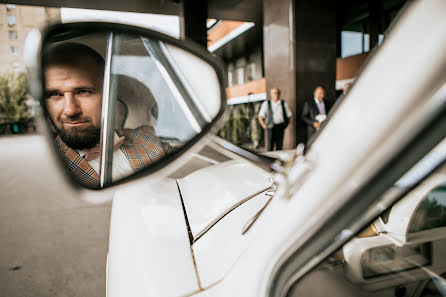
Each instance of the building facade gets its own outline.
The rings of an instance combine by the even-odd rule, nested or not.
[[[284,149],[289,149],[307,141],[306,128],[300,116],[304,102],[312,98],[315,87],[319,85],[325,87],[326,99],[332,104],[340,94],[345,83],[354,81],[362,66],[369,57],[369,53],[385,39],[386,30],[407,0],[345,0],[328,2],[320,0],[309,1],[303,0],[243,0],[233,10],[242,9],[242,4],[251,3],[256,7],[256,13],[245,20],[238,18],[230,20],[215,20],[208,30],[208,50],[221,57],[226,64],[227,78],[226,92],[229,104],[243,104],[267,99],[271,88],[278,87],[293,113],[292,121],[285,131]],[[213,17],[211,9],[208,16]]]
[[[25,67],[23,59],[23,49],[25,40],[28,33],[35,28],[40,28],[49,23],[60,22],[60,8],[49,8],[33,6],[27,6],[8,4],[0,4],[0,59],[2,62],[0,65],[0,73],[3,73],[11,71],[17,72],[21,72],[25,71]]]

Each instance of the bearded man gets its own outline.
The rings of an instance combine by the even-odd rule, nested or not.
[[[78,43],[64,43],[54,46],[46,51],[43,59],[45,78],[45,102],[49,116],[57,132],[56,143],[60,154],[70,170],[73,177],[84,185],[93,188],[99,188],[99,147],[101,127],[102,107],[102,95],[104,71],[104,59],[95,51],[89,47]],[[161,141],[156,135],[152,126],[145,125],[135,129],[124,129],[115,133],[112,173],[112,181],[117,180],[130,175],[164,156],[171,148],[169,144]]]

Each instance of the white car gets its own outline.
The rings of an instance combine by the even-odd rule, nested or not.
[[[55,44],[71,41],[89,45],[105,58],[99,187],[92,189],[75,182],[54,148],[54,130],[45,123],[47,137],[26,145],[23,151],[11,152],[10,157],[18,173],[42,166],[37,175],[25,176],[19,183],[27,185],[27,192],[18,189],[18,184],[10,180],[1,180],[3,195],[68,195],[96,203],[113,199],[107,267],[107,296],[244,296],[446,296],[446,82],[446,2],[441,0],[414,1],[399,17],[382,44],[373,54],[349,94],[306,148],[301,145],[291,151],[260,155],[237,147],[215,136],[225,105],[222,68],[218,59],[196,45],[141,28],[107,23],[77,23],[52,26],[41,35],[36,32],[29,37],[26,56],[31,76],[31,89],[34,97],[41,98],[45,110],[45,76],[41,54]],[[141,125],[153,125],[158,137],[173,148],[167,155],[136,173],[123,179],[115,179],[112,173],[112,139],[116,129],[134,129]]]

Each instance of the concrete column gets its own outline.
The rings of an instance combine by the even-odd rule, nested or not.
[[[187,40],[191,40],[197,43],[202,45],[207,48],[207,29],[206,24],[208,13],[208,9],[207,0],[183,0],[181,3],[182,7],[180,11],[180,33],[181,39]]]
[[[296,110],[295,97],[296,99],[295,76],[296,70],[294,58],[295,54],[294,43],[294,21],[293,0],[264,0],[263,4],[264,6],[264,61],[267,95],[269,99],[269,93],[271,88],[276,87],[281,90],[281,98],[285,100],[293,113],[292,120],[285,131],[284,142],[284,149],[290,149],[296,147],[296,138],[295,134],[296,120]]]
[[[370,50],[371,50],[378,44],[379,36],[380,33],[382,28],[383,16],[382,1],[380,0],[370,0],[368,1],[369,11],[369,22],[370,46]]]
[[[300,119],[300,115],[303,104],[306,100],[313,98],[313,91],[317,85],[321,85],[325,88],[326,95],[325,99],[332,102],[335,100],[336,63],[337,53],[337,42],[336,1],[313,0],[309,1],[305,0],[295,0],[295,41],[296,57],[295,61],[296,69],[296,112],[297,116],[296,133],[297,142],[305,142],[306,138],[306,127]]]
[[[264,58],[265,74],[268,94],[271,87],[278,87],[282,92],[282,96],[287,102],[293,113],[293,120],[285,132],[284,149],[289,149],[295,147],[297,143],[306,142],[306,129],[300,118],[300,115],[304,101],[312,98],[314,89],[318,85],[322,85],[326,91],[326,99],[333,102],[335,98],[336,62],[337,55],[336,14],[336,6],[335,1],[312,0],[264,0]]]

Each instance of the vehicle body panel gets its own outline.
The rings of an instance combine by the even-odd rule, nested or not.
[[[192,256],[185,218],[177,186],[174,180],[166,179],[153,184],[145,183],[137,184],[123,192],[118,191],[114,198],[111,221],[108,261],[108,267],[112,268],[108,273],[107,289],[109,297],[122,296],[181,296],[193,294],[199,291],[199,285]]]
[[[229,161],[198,170],[183,178],[178,180],[178,184],[180,188],[192,233],[195,239],[198,238],[227,213],[249,199],[266,190],[272,185],[269,179],[271,175],[258,167],[246,161]]]
[[[262,193],[247,201],[224,216],[221,220],[194,243],[193,247],[197,268],[202,286],[205,290],[223,279],[237,261],[239,257],[250,256],[243,253],[249,244],[251,239],[251,234],[249,231],[242,235],[242,230],[247,222],[267,203],[270,196]]]

